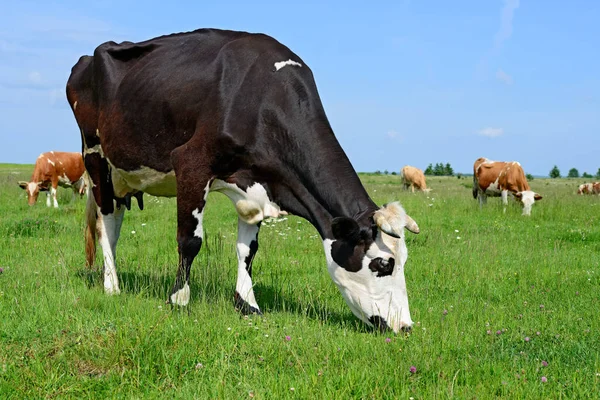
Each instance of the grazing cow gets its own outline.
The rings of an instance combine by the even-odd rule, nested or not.
[[[398,203],[391,203],[380,208],[371,200],[332,131],[319,97],[312,73],[303,60],[282,44],[267,35],[211,29],[168,35],[138,43],[104,43],[96,49],[93,56],[83,56],[73,68],[67,84],[67,97],[81,131],[85,165],[93,183],[87,211],[86,249],[88,263],[94,263],[96,230],[104,257],[104,286],[106,294],[120,293],[115,262],[116,246],[125,209],[130,207],[131,197],[145,192],[157,196],[176,196],[179,268],[168,303],[186,306],[190,297],[190,268],[203,242],[203,218],[208,191],[221,192],[230,198],[238,214],[236,307],[243,313],[261,313],[253,292],[252,261],[258,248],[258,234],[263,218],[281,216],[283,210],[302,217],[314,225],[322,238],[329,272],[354,314],[368,325],[397,332],[412,325],[403,269],[407,258],[404,229],[418,234],[419,228]]]
[[[600,194],[600,182],[590,182],[592,183],[587,183],[581,184],[578,188],[577,194],[583,195],[584,194]]]
[[[83,175],[85,171],[82,154],[77,152],[56,152],[52,151],[43,153],[38,156],[30,182],[20,181],[19,186],[26,191],[28,199],[28,204],[31,206],[35,204],[41,190],[47,192],[46,206],[51,207],[51,197],[55,208],[59,207],[56,196],[58,186],[73,189],[74,193],[79,193],[81,197],[85,191],[85,184]]]
[[[406,190],[410,187],[414,194],[415,187],[419,190],[426,192],[432,191],[431,189],[427,189],[426,184],[425,176],[422,170],[418,168],[406,165],[402,168],[401,173],[401,177],[404,189]]]
[[[541,200],[542,196],[530,190],[530,188],[521,165],[517,162],[498,162],[489,160],[486,158],[479,158],[474,162],[473,187],[473,196],[476,200],[478,197],[480,206],[486,203],[487,196],[501,196],[504,205],[508,205],[508,191],[523,204],[523,215],[530,215],[532,206],[536,200]]]

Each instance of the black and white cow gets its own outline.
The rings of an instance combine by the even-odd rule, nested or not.
[[[354,314],[369,325],[397,332],[412,325],[403,269],[407,258],[404,229],[418,234],[419,228],[397,202],[380,208],[370,199],[331,128],[321,103],[311,71],[302,60],[285,46],[267,35],[210,29],[203,29],[192,32],[169,35],[138,43],[104,43],[96,49],[93,56],[83,56],[73,68],[67,86],[67,96],[81,131],[84,161],[92,183],[93,196],[89,196],[87,212],[86,250],[88,263],[94,263],[96,231],[104,254],[104,287],[107,294],[120,293],[115,261],[116,246],[125,209],[130,207],[131,196],[137,196],[141,206],[141,193],[177,197],[177,234],[179,265],[176,281],[169,299],[172,304],[187,305],[190,297],[189,279],[192,262],[201,248],[203,237],[203,214],[208,191],[221,192],[230,198],[239,214],[237,247],[238,273],[235,297],[236,305],[245,313],[261,313],[253,292],[251,264],[258,247],[258,234],[262,219],[280,215],[283,210],[302,217],[314,225],[322,237],[329,272]]]

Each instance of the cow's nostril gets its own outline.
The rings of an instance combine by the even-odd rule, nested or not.
[[[406,325],[401,328],[402,331],[406,333],[410,333],[412,330],[412,326]]]

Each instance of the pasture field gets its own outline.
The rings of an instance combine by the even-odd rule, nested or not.
[[[204,220],[205,243],[192,268],[192,299],[187,309],[173,309],[165,303],[176,274],[175,200],[145,196],[145,211],[135,205],[126,213],[117,254],[122,295],[104,296],[99,266],[89,271],[84,266],[83,219],[85,200],[71,198],[71,191],[59,189],[59,210],[46,208],[43,194],[35,207],[28,207],[17,180],[28,180],[33,166],[0,165],[0,330],[0,398],[54,398],[341,399],[550,398],[554,399],[599,398],[600,382],[600,197],[574,195],[582,179],[535,179],[530,185],[545,198],[533,206],[532,217],[522,217],[520,207],[511,203],[504,214],[498,197],[481,210],[471,195],[471,178],[430,178],[427,185],[434,189],[430,194],[402,192],[398,175],[360,175],[369,193],[378,204],[398,199],[421,227],[421,235],[406,234],[409,257],[405,270],[412,316],[416,323],[411,334],[380,334],[369,329],[354,317],[327,273],[322,244],[313,226],[294,216],[266,222],[259,237],[260,247],[253,267],[256,298],[265,315],[244,317],[234,310],[233,299],[237,269],[235,252],[236,214],[227,197],[211,193]]]

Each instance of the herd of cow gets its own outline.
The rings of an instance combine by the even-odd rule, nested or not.
[[[190,300],[190,269],[204,239],[203,218],[208,191],[219,191],[230,198],[238,214],[236,307],[243,313],[260,313],[252,285],[252,261],[258,249],[258,235],[263,219],[289,213],[305,218],[316,228],[322,239],[329,273],[353,313],[368,325],[397,332],[412,327],[403,268],[408,256],[404,232],[419,233],[419,227],[397,201],[378,207],[368,195],[335,136],[324,111],[310,68],[293,51],[267,35],[211,29],[162,36],[139,43],[104,43],[95,49],[93,56],[82,56],[72,69],[67,85],[67,98],[81,132],[82,153],[49,152],[39,156],[30,182],[19,182],[33,205],[40,191],[48,191],[47,205],[57,207],[56,186],[72,186],[77,193],[88,192],[86,211],[86,253],[88,264],[94,264],[97,237],[104,256],[104,288],[107,295],[120,293],[116,264],[116,247],[125,210],[131,207],[131,197],[136,197],[141,210],[143,193],[177,198],[177,235],[179,262],[176,280],[167,302],[185,307]],[[519,162],[500,163],[481,158],[475,162],[473,195],[483,204],[488,196],[501,196],[505,203],[509,192],[523,203],[525,215],[541,196],[531,191]],[[427,191],[423,171],[406,166],[402,172],[403,186]],[[599,192],[600,184],[592,184],[580,193]]]

